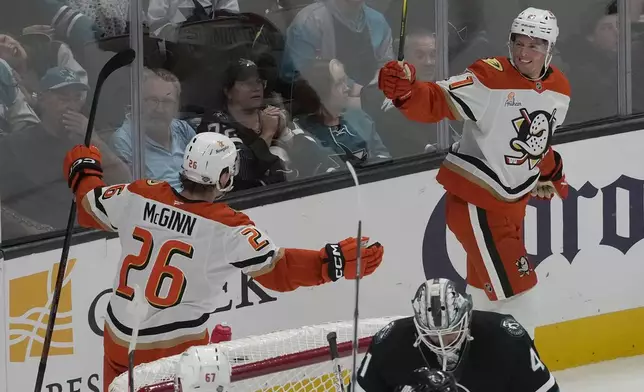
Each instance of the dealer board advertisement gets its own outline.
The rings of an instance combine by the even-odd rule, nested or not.
[[[644,276],[644,179],[644,157],[641,153],[644,131],[556,146],[562,155],[571,193],[566,201],[530,202],[525,223],[526,248],[536,264],[540,282],[533,294],[539,298],[539,324],[543,325],[644,306],[644,291],[637,277]],[[360,318],[411,314],[410,300],[417,286],[428,277],[446,276],[463,284],[465,261],[463,249],[445,226],[443,189],[435,182],[436,170],[360,186],[362,209],[357,208],[355,189],[351,188],[251,209],[245,212],[280,246],[317,249],[328,243],[356,235],[358,211],[362,211],[363,234],[385,245],[385,258],[380,268],[361,283]],[[45,383],[47,392],[98,391],[102,374],[102,323],[120,252],[118,240],[103,240],[72,247]],[[354,306],[354,282],[346,281],[280,294],[267,290],[245,276],[234,274],[221,288],[210,324],[225,322],[232,326],[234,338],[301,326],[352,318]],[[2,270],[5,340],[4,357],[7,373],[0,383],[0,392],[33,390],[60,250],[5,261]]]

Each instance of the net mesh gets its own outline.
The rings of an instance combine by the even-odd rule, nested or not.
[[[331,392],[336,391],[335,377],[333,372],[327,338],[327,333],[336,332],[344,385],[349,385],[352,362],[353,321],[342,321],[286,330],[219,343],[219,348],[226,353],[233,367],[232,376],[233,383],[229,390],[233,392]],[[174,370],[180,356],[176,355],[137,366],[134,370],[134,390],[138,392],[174,392]],[[360,360],[367,349],[373,335],[390,322],[400,317],[381,318],[360,320],[358,330]],[[116,378],[110,386],[109,392],[128,392],[128,377],[126,373]]]

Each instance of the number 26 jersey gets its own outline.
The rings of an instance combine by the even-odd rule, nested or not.
[[[240,270],[250,276],[266,272],[279,257],[280,249],[244,214],[234,210],[223,203],[212,203],[185,199],[167,183],[140,179],[132,183],[96,188],[83,199],[84,210],[107,231],[119,231],[122,253],[113,288],[114,292],[107,309],[106,323],[119,340],[129,341],[134,321],[126,308],[133,298],[135,285],[142,290],[149,305],[147,315],[140,326],[138,342],[146,344],[203,333],[210,313],[215,309],[215,298],[228,277]]]

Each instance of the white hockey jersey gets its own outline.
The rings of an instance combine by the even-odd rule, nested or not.
[[[568,81],[558,69],[550,67],[545,77],[539,81],[531,81],[522,76],[504,56],[479,60],[470,66],[464,73],[439,82],[414,82],[411,97],[398,106],[406,116],[417,121],[434,122],[443,118],[458,119],[464,122],[461,139],[452,146],[436,178],[448,191],[463,199],[484,209],[496,209],[507,208],[508,203],[519,201],[535,187],[541,173],[549,174],[552,159],[550,145],[552,134],[563,122],[569,107],[570,89]]]
[[[132,183],[96,188],[82,199],[81,219],[90,217],[104,229],[119,232],[122,249],[119,271],[114,282],[114,293],[108,305],[106,322],[116,341],[129,342],[133,323],[126,307],[133,297],[135,284],[141,287],[150,306],[147,316],[140,326],[138,341],[146,347],[152,347],[152,343],[166,345],[187,336],[203,335],[209,315],[215,308],[214,299],[229,276],[241,270],[252,277],[273,268],[285,250],[281,249],[244,214],[234,210],[223,203],[196,202],[183,198],[164,182],[140,180]]]

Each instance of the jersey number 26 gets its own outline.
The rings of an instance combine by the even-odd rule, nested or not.
[[[193,257],[193,247],[189,244],[176,240],[168,240],[162,244],[155,260],[145,288],[145,296],[150,305],[159,309],[169,308],[180,303],[186,288],[187,280],[184,274],[179,268],[169,265],[172,257],[177,254],[183,255],[189,259]],[[134,296],[134,289],[127,285],[128,275],[131,269],[138,270],[143,270],[148,267],[154,247],[154,243],[152,235],[149,231],[136,226],[132,235],[134,239],[142,242],[141,250],[138,255],[129,255],[125,257],[119,275],[119,284],[115,294],[128,300],[132,300]],[[170,286],[165,296],[160,296],[161,290],[166,279],[170,280]]]

